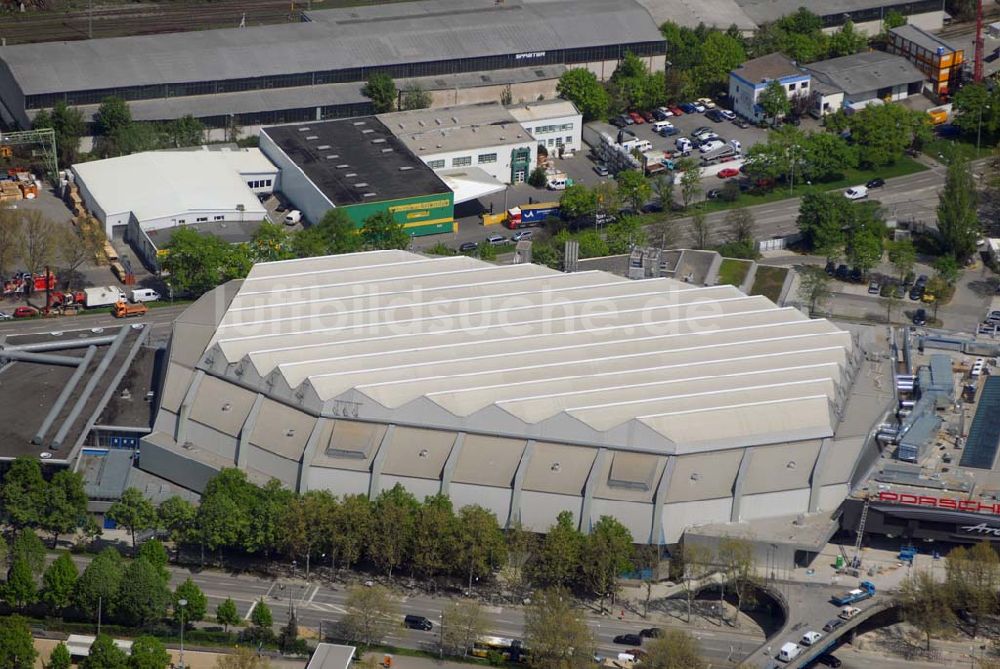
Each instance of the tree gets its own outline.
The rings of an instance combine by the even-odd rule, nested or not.
[[[125,564],[117,550],[109,547],[105,549],[94,558],[77,581],[73,599],[74,604],[86,617],[96,620],[99,608],[108,611],[119,588],[124,574]]]
[[[155,150],[169,143],[169,139],[163,134],[161,126],[153,123],[133,122],[116,128],[108,135],[101,138],[96,146],[99,153],[105,157],[123,156],[135,153]]]
[[[0,206],[0,276],[8,276],[18,258],[21,246],[22,220],[18,212],[3,202]]]
[[[128,669],[128,655],[116,645],[111,637],[105,634],[99,634],[91,646],[88,657],[84,658],[79,665],[80,669]]]
[[[806,243],[813,251],[826,257],[828,261],[833,261],[842,254],[847,242],[846,232],[852,221],[852,214],[850,204],[847,200],[838,194],[819,193],[810,191],[802,197],[797,221],[799,230],[803,234]]]
[[[167,669],[171,664],[171,657],[165,646],[159,639],[149,636],[141,636],[133,642],[128,662],[128,669]]]
[[[400,109],[403,110],[412,110],[425,109],[430,107],[432,103],[432,94],[426,91],[417,83],[411,83],[406,85],[402,91]]]
[[[897,595],[904,619],[918,629],[926,638],[926,650],[930,650],[932,636],[950,627],[954,615],[949,601],[947,585],[936,581],[928,571],[918,571],[903,581]]]
[[[646,244],[647,237],[640,218],[632,215],[620,216],[622,217],[606,227],[605,234],[609,254],[616,254],[629,253],[634,246],[642,246]]]
[[[687,622],[691,623],[691,611],[694,598],[701,580],[705,576],[711,571],[712,559],[711,551],[705,545],[690,543],[682,543],[678,556],[681,567],[680,577],[684,587],[687,603]]]
[[[791,112],[791,105],[784,87],[780,81],[776,79],[771,79],[760,94],[758,99],[758,103],[765,114],[771,121],[772,125],[776,123],[778,119]]]
[[[62,552],[56,560],[51,563],[44,573],[43,577],[42,600],[48,605],[51,610],[58,612],[70,605],[79,574],[76,566],[67,552]]]
[[[465,657],[477,638],[487,632],[489,627],[488,617],[482,605],[474,600],[459,600],[446,604],[442,612],[440,635],[442,651],[452,655],[458,655]]]
[[[203,547],[220,551],[220,561],[222,548],[228,546],[239,546],[245,539],[252,521],[250,513],[257,502],[255,488],[248,480],[245,471],[233,468],[226,468],[210,480],[203,493],[201,503],[197,509],[196,524],[198,539]]]
[[[721,89],[728,81],[729,73],[740,65],[747,59],[742,40],[718,30],[710,30],[699,45],[700,57],[700,63],[692,69],[690,74],[693,86],[703,93],[710,93],[714,90]]]
[[[19,254],[26,271],[35,274],[41,273],[47,265],[53,264],[57,256],[60,232],[59,227],[56,223],[44,217],[41,211],[35,210],[21,212],[22,221]]]
[[[3,485],[0,489],[0,500],[8,522],[19,529],[39,523],[40,513],[44,500],[45,482],[41,473],[41,468],[37,460],[20,457],[13,461],[3,479]]]
[[[674,179],[658,172],[650,181],[651,188],[657,199],[665,211],[669,211],[673,205],[673,201]]]
[[[137,555],[138,558],[143,558],[156,568],[165,584],[169,582],[170,576],[167,566],[169,559],[165,548],[161,542],[155,538],[151,538],[143,543],[139,548]]]
[[[204,141],[205,127],[203,123],[189,114],[166,123],[164,127],[164,133],[167,137],[171,145],[176,148],[200,145]]]
[[[497,254],[496,248],[488,241],[484,240],[478,244],[474,253],[475,256],[481,260],[490,262],[496,260]]]
[[[293,502],[294,494],[286,488],[276,479],[272,478],[263,486],[247,485],[251,498],[248,515],[252,522],[247,522],[240,538],[240,545],[247,553],[263,553],[268,560],[273,550],[281,545],[283,538],[282,520],[287,508]]]
[[[145,559],[139,557],[129,564],[125,569],[114,600],[113,611],[116,617],[125,624],[140,627],[162,619],[166,614],[170,596],[167,584],[163,582],[157,569]]]
[[[614,597],[618,575],[632,568],[633,546],[633,538],[628,529],[612,516],[602,516],[584,539],[581,564],[583,579],[592,594],[600,598],[602,612],[604,608],[605,598],[609,596]]]
[[[413,540],[416,514],[418,503],[412,494],[397,483],[394,487],[381,493],[375,501],[372,517],[373,523],[369,539],[368,555],[378,567],[384,570],[390,578],[395,567],[399,566],[410,552]]]
[[[228,633],[228,630],[231,625],[235,626],[239,624],[241,620],[235,603],[231,598],[227,597],[224,601],[219,604],[216,609],[216,622],[224,626],[224,630]]]
[[[988,138],[995,138],[1000,130],[1000,94],[995,87],[991,88],[984,83],[970,83],[960,88],[953,98],[953,124],[959,127],[967,137],[975,137],[978,145],[984,135]]]
[[[412,569],[418,575],[428,578],[441,574],[454,564],[458,547],[458,537],[459,525],[456,520],[451,501],[446,495],[437,494],[426,498],[417,511],[414,526],[414,537],[411,558]]]
[[[556,90],[560,96],[572,102],[581,113],[585,122],[605,117],[609,109],[610,101],[607,91],[593,72],[582,68],[575,68],[567,71],[561,75]]]
[[[595,192],[583,184],[574,183],[566,188],[560,198],[560,210],[565,217],[571,220],[593,215],[597,207]]]
[[[571,511],[561,511],[557,517],[556,524],[549,528],[533,566],[534,578],[543,584],[556,587],[567,587],[575,580],[580,563],[583,546],[583,536],[578,530]]]
[[[690,158],[683,158],[676,163],[676,169],[680,174],[680,188],[683,207],[686,209],[692,204],[701,191],[701,178],[700,171],[696,162]]]
[[[908,20],[906,16],[896,10],[889,9],[883,16],[882,23],[883,32],[888,33],[888,31],[901,26],[906,25]]]
[[[361,236],[364,247],[370,250],[383,249],[406,249],[410,244],[411,240],[410,236],[405,230],[402,224],[398,223],[390,212],[383,210],[372,215],[365,219],[361,232]]]
[[[953,549],[946,558],[947,585],[951,599],[957,606],[968,611],[973,620],[972,637],[977,636],[980,623],[984,617],[993,613],[997,604],[997,586],[1000,579],[1000,561],[995,550],[986,541],[976,544],[970,549],[961,546]]]
[[[506,558],[506,546],[503,535],[494,513],[478,505],[470,505],[460,508],[458,522],[458,557],[465,566],[468,574],[468,587],[471,591],[474,578],[478,579],[489,574],[495,564],[504,562]]]
[[[978,198],[968,159],[955,151],[948,163],[944,188],[940,193],[937,211],[938,229],[943,252],[950,255],[958,261],[964,261],[976,252],[976,242],[979,235],[978,209]]]
[[[320,223],[305,232],[316,230],[323,240],[326,246],[325,253],[334,254],[349,253],[359,251],[363,248],[364,241],[356,225],[344,209],[334,208],[325,213]]]
[[[81,265],[95,257],[102,247],[105,237],[100,227],[96,226],[72,225],[67,234],[58,235],[58,245],[57,256],[62,265],[63,272],[71,277]]]
[[[45,568],[45,549],[43,544],[36,534],[28,529],[23,529],[17,535],[11,547],[11,560],[24,560],[30,570],[33,577],[41,576]]]
[[[825,181],[837,178],[846,170],[857,166],[857,153],[853,147],[849,145],[845,139],[838,134],[825,132],[814,132],[803,136],[801,141],[802,159],[802,176],[809,181]]]
[[[881,166],[891,164],[900,158],[907,148],[926,139],[929,134],[930,118],[926,113],[910,110],[900,105],[870,105],[847,118],[852,140],[858,150],[859,162],[865,166]]]
[[[246,275],[252,263],[249,254],[213,235],[202,234],[192,228],[182,228],[174,232],[167,247],[168,254],[161,262],[163,269],[170,273],[169,283],[173,290],[179,293],[197,297],[220,284],[235,278],[241,278]]]
[[[6,669],[33,669],[37,654],[31,632],[26,620],[19,616],[14,615],[0,619],[0,665]]]
[[[729,210],[726,215],[725,221],[730,231],[730,235],[732,240],[738,243],[743,244],[753,245],[755,241],[754,237],[755,233],[755,222],[752,214],[749,209],[742,207]]]
[[[26,560],[21,557],[15,557],[9,570],[3,589],[4,598],[16,609],[21,609],[37,601],[38,597],[37,589],[32,571]]]
[[[47,669],[71,669],[72,659],[69,650],[64,642],[59,642],[53,649],[49,657],[47,665]]]
[[[338,511],[336,499],[327,491],[309,491],[301,497],[294,497],[285,504],[284,513],[280,526],[282,531],[282,543],[288,552],[304,560],[306,567],[306,577],[310,574],[311,556],[324,541],[328,543],[333,523],[333,517]]]
[[[256,652],[248,648],[242,647],[237,649],[232,653],[223,655],[218,658],[216,662],[215,669],[270,669],[270,664],[267,658],[259,656]]]
[[[61,470],[54,474],[50,483],[46,486],[44,495],[45,503],[42,513],[41,526],[52,534],[52,547],[56,547],[59,535],[71,532],[82,525],[87,512],[88,498],[84,489],[83,477],[80,473],[67,470]]]
[[[531,603],[525,610],[525,628],[526,645],[530,650],[528,661],[532,669],[587,669],[592,666],[595,641],[591,631],[582,618],[571,606],[572,599],[568,591],[561,589],[547,589],[536,593]]]
[[[916,261],[916,251],[912,241],[909,238],[888,242],[888,257],[898,275],[901,283],[912,270]]]
[[[833,58],[851,55],[859,52],[865,49],[868,43],[868,38],[864,34],[857,31],[853,22],[848,19],[840,28],[831,35],[828,41],[828,47],[827,58]]]
[[[798,297],[808,305],[811,314],[816,312],[817,307],[825,302],[830,297],[830,277],[822,267],[812,266],[805,266],[800,269],[800,285],[798,291]]]
[[[854,231],[851,235],[847,249],[847,258],[851,265],[861,270],[863,274],[867,275],[869,271],[879,263],[883,254],[882,235],[876,230],[867,226]]]
[[[365,646],[379,644],[389,632],[398,614],[396,605],[387,589],[377,585],[372,587],[356,586],[349,589],[348,596],[345,604],[346,612],[341,621],[345,638]]]
[[[544,188],[547,183],[547,174],[544,167],[540,166],[536,166],[529,175],[528,180],[528,184],[536,188]]]
[[[346,495],[339,506],[339,511],[333,518],[331,545],[332,554],[338,555],[343,565],[349,568],[359,560],[368,544],[370,534],[372,530],[372,508],[371,503],[367,496],[362,494]]]
[[[249,243],[250,253],[255,262],[266,262],[290,259],[295,255],[293,249],[291,236],[283,225],[264,221],[253,234]]]
[[[367,82],[363,88],[362,93],[371,99],[374,113],[383,113],[390,112],[394,110],[397,94],[397,90],[395,84],[389,75],[382,73],[373,73],[368,78]]]
[[[196,516],[195,506],[180,496],[175,495],[162,502],[157,511],[158,519],[158,525],[169,532],[169,540],[174,543],[179,551],[179,543],[187,539]]]
[[[255,627],[269,630],[273,624],[273,617],[269,607],[261,597],[254,607],[250,615],[250,621]]]
[[[691,237],[693,249],[708,249],[711,245],[711,231],[704,212],[700,210],[696,210],[693,215],[691,222]]]
[[[68,107],[64,101],[58,101],[53,108],[51,114],[44,110],[38,113],[32,123],[33,129],[40,129],[51,128],[54,132],[60,164],[68,165],[77,162],[80,138],[86,133],[86,124],[81,111],[76,108]]]
[[[130,109],[127,102],[123,99],[115,96],[108,96],[102,101],[95,116],[95,134],[103,136],[110,136],[118,129],[131,125],[133,121]]]
[[[198,587],[189,576],[184,582],[177,586],[173,595],[173,617],[176,624],[180,625],[183,620],[184,625],[191,625],[204,619],[207,609],[207,598],[199,587]],[[183,607],[179,604],[182,599],[188,602]]]
[[[735,596],[737,603],[737,612],[741,611],[746,602],[752,595],[757,579],[753,548],[753,543],[745,539],[734,537],[723,537],[719,543],[717,558],[726,576],[728,586]],[[739,625],[739,616],[737,615],[735,624]]]
[[[665,631],[663,635],[652,640],[646,648],[646,653],[643,664],[650,669],[707,669],[708,663],[702,658],[696,641],[690,634],[682,630],[669,629]]]
[[[131,536],[133,555],[136,551],[136,533],[142,531],[155,528],[157,517],[156,510],[148,499],[137,489],[129,486],[122,494],[119,500],[112,504],[106,514],[112,521],[128,530]]]
[[[651,185],[641,171],[635,170],[623,170],[616,175],[618,192],[623,201],[629,205],[634,212],[639,212],[642,207],[649,199],[652,193]]]

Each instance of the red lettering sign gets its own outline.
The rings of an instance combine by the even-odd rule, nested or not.
[[[1000,515],[1000,503],[989,504],[980,502],[976,500],[958,500],[951,498],[941,498],[903,493],[898,493],[887,491],[880,491],[878,495],[878,501],[899,504],[922,506],[944,509],[996,515]]]

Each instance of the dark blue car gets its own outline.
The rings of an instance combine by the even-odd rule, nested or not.
[[[697,109],[693,103],[685,102],[678,105],[685,113],[692,114],[697,113]]]
[[[673,126],[666,126],[659,131],[659,134],[663,137],[667,137],[679,134],[679,130]]]

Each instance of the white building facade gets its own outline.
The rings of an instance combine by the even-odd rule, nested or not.
[[[544,146],[549,155],[575,153],[582,150],[582,115],[570,101],[557,99],[509,106],[506,108],[522,126],[527,133],[537,141],[540,148]]]
[[[733,111],[738,115],[755,122],[765,120],[765,114],[759,103],[760,97],[772,80],[776,80],[780,83],[788,98],[811,95],[811,76],[797,67],[795,63],[781,54],[770,54],[747,62],[730,72],[729,85],[729,95],[733,103]]]

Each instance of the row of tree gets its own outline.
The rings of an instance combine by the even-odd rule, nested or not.
[[[213,235],[186,228],[176,231],[167,247],[168,254],[162,261],[163,268],[170,273],[169,282],[172,290],[180,294],[197,296],[229,280],[245,277],[254,263],[378,249],[406,249],[410,243],[410,236],[388,211],[377,212],[368,217],[359,230],[342,209],[336,208],[330,210],[318,224],[297,232],[290,231],[281,225],[264,221],[247,244],[231,244]]]
[[[402,89],[398,89],[395,82],[388,74],[380,73],[372,73],[361,92],[371,99],[375,113],[384,113],[399,110],[403,111],[421,109],[430,107],[432,100],[431,94],[423,89],[419,84],[411,82]]]
[[[31,273],[41,273],[47,265],[55,272],[57,268],[66,276],[71,276],[86,260],[92,260],[102,247],[105,239],[101,229],[93,227],[62,226],[47,218],[39,210],[17,209],[0,205],[0,277],[8,277],[12,270],[19,267]]]

